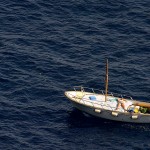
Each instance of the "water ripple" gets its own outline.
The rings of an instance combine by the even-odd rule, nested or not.
[[[72,105],[68,102],[64,96],[64,91],[75,85],[83,85],[90,87],[104,89],[105,65],[105,57],[109,58],[109,91],[130,95],[137,99],[149,101],[150,96],[149,92],[150,74],[149,68],[150,48],[149,50],[150,40],[149,36],[150,28],[149,12],[150,4],[147,0],[139,1],[107,1],[89,0],[71,1],[67,0],[63,1],[41,0],[37,1],[33,0],[27,0],[19,1],[15,0],[11,1],[7,0],[0,2],[0,15],[1,19],[0,30],[0,83],[1,99],[0,116],[1,120],[0,125],[0,149],[37,149],[91,149],[148,149],[150,146],[148,141],[150,129],[149,125],[122,124],[83,115],[81,112],[77,112],[72,109]]]

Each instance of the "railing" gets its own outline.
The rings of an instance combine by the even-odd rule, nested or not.
[[[112,111],[117,107],[113,107],[109,104],[110,100],[108,100],[105,104],[105,101],[91,101],[90,99],[83,97],[88,94],[86,92],[90,93],[93,94],[91,93],[97,94],[101,94],[105,96],[105,94],[103,90],[96,89],[80,86],[74,86],[74,91],[78,92],[79,91],[83,92],[83,96],[82,98],[76,97],[74,97],[77,102],[78,100],[81,104],[81,101],[84,105],[88,105],[89,102],[91,105],[89,105],[95,108],[98,106],[98,108],[106,109],[107,108],[108,110],[112,110]],[[115,94],[115,95],[112,93],[108,93],[108,97],[109,96],[116,98],[120,97],[120,96],[119,94]],[[74,95],[73,96],[70,92],[71,97],[75,96]],[[121,97],[123,97],[122,95]]]
[[[91,92],[89,93],[100,94],[105,95],[105,91],[103,90],[95,89],[87,87],[79,86],[74,86],[73,89],[74,87],[74,91]],[[108,91],[107,96],[110,96],[120,98],[120,97],[126,99],[132,100],[134,99],[130,96],[120,94],[116,93],[109,92]]]
[[[77,101],[79,100],[79,102],[84,104],[85,105],[92,106],[93,108],[97,108],[102,109],[100,108],[105,109],[112,110],[112,111],[117,107],[113,107],[107,103],[108,101],[107,102],[97,101],[93,101],[87,98],[82,98],[80,100],[77,98],[74,99]],[[84,97],[86,95],[82,96]]]

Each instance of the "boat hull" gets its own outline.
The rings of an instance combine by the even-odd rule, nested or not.
[[[138,123],[150,123],[150,115],[148,114],[142,114],[138,113],[138,114],[126,112],[126,113],[112,111],[108,110],[100,109],[96,109],[92,107],[88,106],[86,106],[83,104],[81,104],[77,102],[71,100],[72,103],[74,107],[84,112],[93,116],[94,116],[107,119],[117,121],[123,122]]]

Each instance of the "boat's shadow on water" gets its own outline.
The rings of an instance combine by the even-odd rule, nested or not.
[[[76,127],[80,128],[93,127],[99,127],[100,125],[102,126],[106,124],[107,123],[109,124],[111,121],[99,118],[94,117],[84,113],[77,109],[73,109],[72,111],[68,111],[69,117],[68,119],[69,127]]]
[[[94,117],[90,115],[88,115],[84,113],[79,110],[75,109],[71,110],[73,111],[68,111],[69,116],[68,121],[68,126],[71,128],[83,128],[100,127],[102,129],[108,129],[110,126],[111,130],[113,127],[114,129],[117,128],[121,129],[121,128],[125,130],[128,129],[144,131],[146,131],[150,132],[150,124],[142,124],[130,123],[114,121],[101,118]]]

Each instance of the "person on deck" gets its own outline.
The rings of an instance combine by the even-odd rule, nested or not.
[[[116,109],[117,110],[121,109],[119,108],[121,107],[126,111],[127,111],[125,103],[126,103],[126,100],[122,98],[118,98],[118,103]]]

